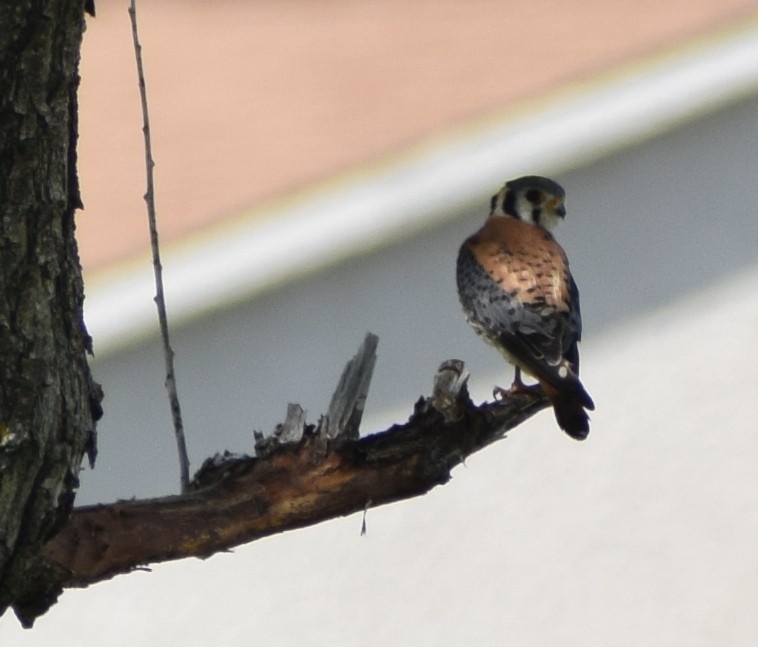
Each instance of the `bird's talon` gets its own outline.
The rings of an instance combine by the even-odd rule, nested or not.
[[[493,387],[493,397],[496,401],[500,401],[504,400],[511,394],[511,390],[507,389],[497,386]]]
[[[509,389],[497,386],[493,387],[493,396],[496,401],[503,401],[509,397],[523,395],[531,395],[541,390],[541,386],[539,384],[527,385],[519,380],[514,382]]]
[[[517,395],[532,394],[541,388],[539,384],[529,385],[524,384],[523,382],[519,381],[518,383],[514,382],[509,392],[512,395]]]

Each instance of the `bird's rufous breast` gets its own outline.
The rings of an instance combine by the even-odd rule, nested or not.
[[[508,217],[491,217],[477,234],[470,239],[470,247],[478,262],[505,291],[517,297],[525,304],[541,302],[560,311],[569,311],[571,297],[569,292],[568,263],[565,253],[549,232],[539,227]]]

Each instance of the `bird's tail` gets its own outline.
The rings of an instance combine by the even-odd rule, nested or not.
[[[560,390],[545,382],[542,383],[543,388],[551,401],[558,424],[568,435],[577,440],[585,440],[589,433],[589,417],[584,408],[594,410],[594,403],[579,380],[575,378],[566,383]]]

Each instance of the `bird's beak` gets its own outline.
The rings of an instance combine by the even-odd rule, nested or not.
[[[554,213],[561,218],[565,218],[566,212],[565,206],[562,204],[558,204],[554,209]]]

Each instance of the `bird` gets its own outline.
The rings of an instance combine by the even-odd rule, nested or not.
[[[578,288],[571,274],[567,255],[550,232],[566,216],[565,191],[557,182],[545,177],[533,175],[510,180],[491,198],[489,216],[481,228],[463,242],[457,258],[456,279],[459,299],[467,321],[483,339],[497,349],[515,368],[514,381],[509,391],[496,386],[493,394],[505,397],[512,393],[542,388],[552,405],[559,427],[575,440],[583,440],[589,435],[589,418],[586,410],[594,410],[595,405],[579,378],[578,344],[582,330]],[[536,378],[538,385],[526,386],[521,379],[522,371]]]

